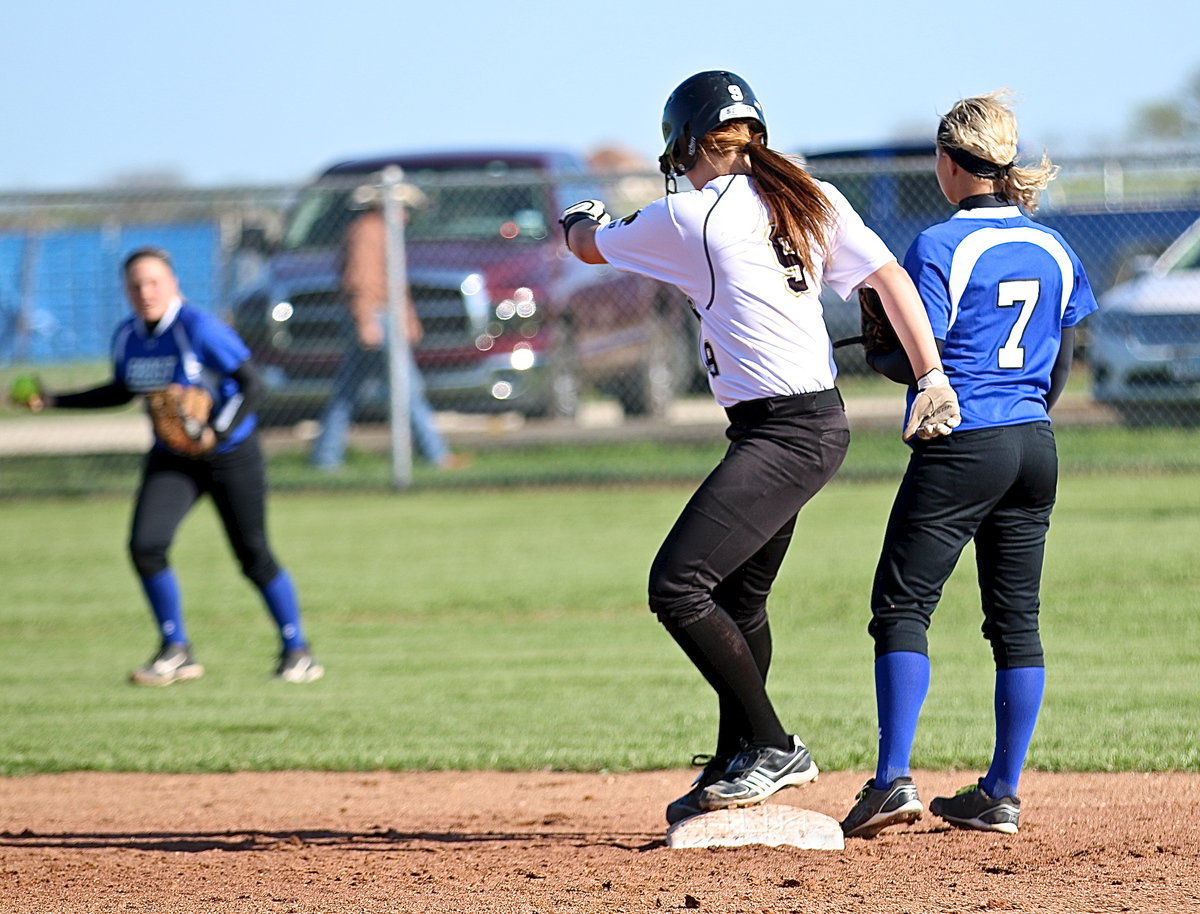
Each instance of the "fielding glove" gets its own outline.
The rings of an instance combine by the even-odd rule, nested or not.
[[[881,299],[877,291],[870,287],[863,287],[858,290],[860,309],[861,340],[868,363],[875,357],[886,355],[901,348],[901,344],[884,309]]]
[[[208,423],[212,408],[212,399],[205,388],[172,384],[166,388],[147,393],[146,402],[156,436],[168,447],[177,453],[192,457],[199,457],[211,451],[217,443],[215,432]]]

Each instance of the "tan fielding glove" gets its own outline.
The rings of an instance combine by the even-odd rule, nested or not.
[[[884,309],[878,292],[870,287],[863,287],[858,290],[860,309],[860,323],[864,353],[869,364],[872,358],[886,355],[901,348],[901,344]]]
[[[200,387],[172,384],[165,388],[147,393],[146,400],[148,409],[157,437],[173,451],[187,456],[198,457],[211,451],[216,446],[216,435],[209,423],[212,407],[212,399],[206,389]]]
[[[942,369],[933,369],[917,381],[918,393],[913,403],[902,438],[907,442],[915,434],[922,440],[948,434],[961,423],[961,415],[957,396]]]

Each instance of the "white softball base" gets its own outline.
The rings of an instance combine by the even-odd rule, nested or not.
[[[682,820],[668,828],[665,845],[670,848],[696,848],[741,846],[755,844],[770,846],[788,845],[804,849],[827,850],[844,850],[844,837],[839,822],[831,817],[810,810],[777,804],[767,804],[748,808],[716,810]]]

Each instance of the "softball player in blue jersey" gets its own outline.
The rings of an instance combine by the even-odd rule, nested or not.
[[[837,471],[848,447],[849,434],[819,297],[823,282],[844,296],[868,281],[879,293],[921,380],[922,395],[909,420],[907,434],[942,435],[957,423],[957,403],[944,375],[925,313],[907,274],[836,189],[809,176],[797,163],[768,148],[762,107],[746,82],[728,71],[706,71],[684,81],[669,97],[662,117],[665,151],[659,163],[670,184],[685,175],[694,190],[670,194],[618,222],[610,220],[601,201],[584,201],[565,210],[562,221],[569,250],[586,263],[603,263],[675,284],[688,295],[699,323],[699,355],[707,366],[712,393],[730,418],[727,455],[689,501],[659,550],[649,574],[649,606],[718,696],[719,719],[715,750],[690,790],[667,806],[666,817],[672,823],[705,810],[759,804],[781,788],[811,782],[818,772],[803,742],[782,725],[764,688],[773,648],[765,603],[791,540],[799,511]]]
[[[133,313],[118,326],[113,339],[114,376],[108,384],[75,393],[39,395],[28,404],[31,408],[104,408],[128,403],[134,396],[175,384],[204,386],[213,397],[209,452],[197,458],[174,453],[157,437],[146,458],[133,516],[129,545],[132,560],[159,628],[161,643],[157,654],[129,677],[135,684],[163,686],[200,677],[204,671],[192,653],[184,621],[180,589],[167,555],[179,525],[200,496],[211,495],[243,573],[256,585],[278,629],[283,644],[274,676],[286,682],[310,682],[324,673],[312,655],[302,629],[300,607],[290,575],[278,566],[268,544],[265,523],[265,471],[257,437],[255,409],[261,386],[244,343],[229,326],[183,302],[169,255],[159,248],[142,248],[130,254],[123,263],[123,278]]]
[[[957,213],[920,234],[903,261],[926,306],[946,372],[958,393],[963,422],[951,437],[917,441],[891,511],[873,585],[870,631],[875,643],[875,675],[879,731],[878,767],[841,826],[848,836],[872,837],[886,827],[915,821],[924,810],[909,771],[911,747],[930,676],[926,633],[943,588],[967,542],[974,540],[986,638],[995,661],[995,743],[991,766],[982,778],[953,797],[935,797],[929,810],[954,826],[1015,834],[1020,818],[1019,779],[1042,700],[1044,667],[1038,620],[1044,545],[1056,491],[1058,456],[1048,414],[1065,385],[1070,369],[1076,324],[1098,307],[1080,262],[1062,236],[1024,216],[1019,207],[1035,211],[1039,194],[1058,171],[1044,154],[1036,166],[1017,166],[1017,125],[1004,92],[961,100],[942,118],[938,129],[936,171],[941,189]],[[913,381],[901,358],[886,355],[872,360],[873,368],[900,382]]]

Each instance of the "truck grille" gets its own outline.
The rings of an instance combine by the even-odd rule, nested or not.
[[[414,304],[423,327],[426,343],[441,342],[448,345],[460,344],[473,338],[475,333],[465,309],[463,296],[459,288],[450,288],[418,283],[412,283],[411,290]]]
[[[293,313],[290,319],[280,324],[273,337],[275,347],[296,355],[307,354],[324,354],[341,350],[344,346],[345,332],[344,325],[345,309],[338,291],[326,292],[298,293],[290,296],[289,301],[293,307]]]
[[[345,304],[339,291],[296,293],[289,299],[294,309],[293,317],[280,327],[285,336],[276,338],[276,345],[296,354],[338,351],[344,346],[347,329]],[[414,302],[424,333],[420,349],[460,346],[473,340],[476,333],[466,312],[463,297],[459,289],[414,283],[411,287]]]

